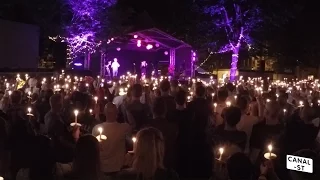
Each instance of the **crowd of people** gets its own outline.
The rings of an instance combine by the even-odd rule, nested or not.
[[[9,79],[1,78],[0,109],[0,177],[13,180],[139,180],[210,180],[320,180],[319,145],[317,140],[320,120],[319,92],[315,88],[317,82],[312,81],[277,83],[254,81],[239,81],[235,83],[220,83],[212,81],[205,83],[198,80],[180,82],[169,78],[153,79],[140,81],[120,80],[113,82],[105,82],[99,77],[95,79],[66,77],[65,74],[43,80],[37,77],[29,78],[24,86],[18,88],[18,78]],[[286,156],[289,154],[313,159],[313,173],[298,172],[286,169]],[[267,146],[272,146],[273,157],[266,158],[265,153],[272,150]],[[263,84],[267,84],[269,90],[262,91]]]

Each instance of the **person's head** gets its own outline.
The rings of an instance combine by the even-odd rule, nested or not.
[[[83,80],[82,82],[79,82],[78,88],[79,92],[86,92],[87,90],[86,84]]]
[[[178,91],[179,85],[179,84],[178,80],[172,80],[170,83],[171,87],[171,91],[172,93],[176,93]]]
[[[288,94],[284,92],[281,92],[279,96],[278,100],[280,104],[286,104],[288,99]]]
[[[166,104],[164,99],[162,98],[156,98],[154,103],[153,106],[153,113],[154,117],[165,117],[167,110]]]
[[[48,89],[44,91],[44,98],[46,102],[49,102],[50,97],[54,94],[54,93],[52,89]]]
[[[117,62],[118,61],[117,58],[114,58],[114,62]]]
[[[226,87],[229,92],[233,92],[235,90],[235,86],[231,83],[228,83],[226,86]]]
[[[17,105],[21,103],[22,99],[22,92],[17,90],[15,91],[13,91],[10,97],[11,101],[12,104],[16,104]]]
[[[293,180],[316,180],[320,179],[320,170],[319,166],[313,166],[313,173],[309,173],[294,171],[290,171],[290,175],[292,179]],[[320,159],[319,155],[315,152],[311,150],[303,149],[305,150],[300,150],[294,153],[295,156],[298,156],[312,159],[313,160],[313,164],[319,164],[320,160]]]
[[[117,120],[118,110],[115,104],[114,104],[110,102],[106,104],[104,110],[105,115],[106,117],[106,121],[109,122],[115,122]]]
[[[179,90],[176,95],[175,97],[175,101],[177,105],[182,106],[184,106],[187,100],[187,93],[183,90]]]
[[[140,99],[140,96],[141,98],[143,92],[143,88],[142,85],[138,84],[134,84],[132,87],[132,98],[136,100]]]
[[[315,119],[317,116],[315,108],[311,107],[307,105],[305,106],[301,109],[301,110],[299,115],[302,121],[304,121],[306,123],[311,123],[313,119]]]
[[[281,110],[279,103],[275,101],[269,101],[271,102],[267,102],[265,106],[264,117],[265,117],[267,121],[274,121],[274,122],[278,121],[279,114]]]
[[[62,101],[62,96],[59,94],[54,94],[54,95],[50,97],[50,105],[52,110],[56,111],[60,111],[62,109],[63,99]]]
[[[226,125],[228,125],[230,127],[236,127],[236,126],[239,122],[241,119],[241,112],[240,108],[232,106],[230,107],[225,108],[224,117],[224,121],[225,119]]]
[[[221,102],[225,102],[228,96],[228,92],[224,89],[220,89],[217,94],[218,100]]]
[[[206,93],[206,90],[204,86],[202,85],[200,86],[196,86],[196,90],[195,93],[197,97],[202,97],[200,98],[205,97]]]
[[[236,101],[237,107],[239,107],[240,108],[242,112],[246,112],[248,109],[248,101],[245,97],[241,96],[237,98],[237,103]]]
[[[80,137],[76,145],[76,146],[73,163],[73,171],[76,174],[85,178],[89,177],[93,179],[97,178],[98,175],[100,170],[100,148],[98,140],[93,136],[91,135],[85,135]]]
[[[160,89],[161,93],[169,93],[170,89],[171,86],[169,81],[166,79],[165,79],[161,81],[160,84]]]
[[[251,162],[249,158],[243,153],[239,152],[240,153],[236,153],[230,157],[227,161],[227,167],[228,175],[230,180],[248,180],[252,178],[253,172],[253,167]]]
[[[29,179],[32,180],[37,180],[46,179],[51,180],[49,179],[54,179],[53,174],[52,172],[55,165],[55,163],[53,149],[51,140],[49,138],[45,136],[40,135],[33,138],[32,144],[30,147],[32,148],[31,155],[31,162],[29,175]]]
[[[162,133],[157,129],[151,127],[140,130],[137,135],[137,139],[136,144],[133,165],[133,169],[142,175],[143,179],[148,179],[153,177],[157,169],[162,168],[164,168],[163,164],[164,152],[164,139]]]

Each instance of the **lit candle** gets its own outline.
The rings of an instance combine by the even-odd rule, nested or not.
[[[8,91],[9,97],[12,93],[12,91]]]
[[[237,100],[237,96],[235,94],[234,99]]]
[[[74,110],[75,120],[75,124],[77,124],[77,117],[79,113],[79,111],[78,110]]]
[[[220,147],[222,148],[219,148],[219,152],[220,156],[219,159],[220,161],[224,152],[224,148]]]
[[[273,148],[271,144],[269,146],[268,144],[269,155],[270,159],[272,156],[272,150]]]
[[[31,96],[31,91],[29,91],[28,93],[29,99]]]
[[[267,99],[266,102],[268,103],[272,100],[269,99]]]
[[[135,143],[137,139],[135,138],[137,137],[132,137],[133,144],[134,143]]]
[[[214,112],[216,112],[217,103],[214,103]]]
[[[285,115],[287,110],[285,109],[283,109],[284,115]]]
[[[103,129],[102,127],[101,127],[98,128],[100,138],[100,140],[102,135]]]
[[[95,96],[94,99],[97,105],[98,98],[99,97]]]
[[[303,101],[299,101],[299,106],[302,107],[303,107]]]
[[[93,110],[91,109],[89,109],[90,114],[92,114]]]
[[[227,107],[230,107],[231,106],[231,102],[229,101],[226,102]]]

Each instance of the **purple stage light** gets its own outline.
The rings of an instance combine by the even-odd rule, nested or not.
[[[153,45],[149,44],[146,46],[147,51],[148,50],[149,50],[153,48]]]
[[[134,38],[138,38],[138,35],[134,35]]]
[[[157,47],[161,46],[157,43],[157,44],[154,45]]]
[[[193,54],[194,58],[196,55],[196,53],[194,51]]]
[[[79,67],[82,66],[82,63],[74,63],[74,65]]]
[[[119,47],[118,46],[117,51],[120,51],[122,49]]]
[[[167,55],[168,55],[168,51],[165,51],[164,54]]]
[[[141,47],[141,43],[139,43],[138,42],[137,47]]]

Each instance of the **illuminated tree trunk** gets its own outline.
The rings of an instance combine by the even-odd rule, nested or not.
[[[232,58],[230,72],[230,81],[232,81],[232,82],[236,80],[237,67],[239,54],[239,47],[235,47],[232,52]]]

